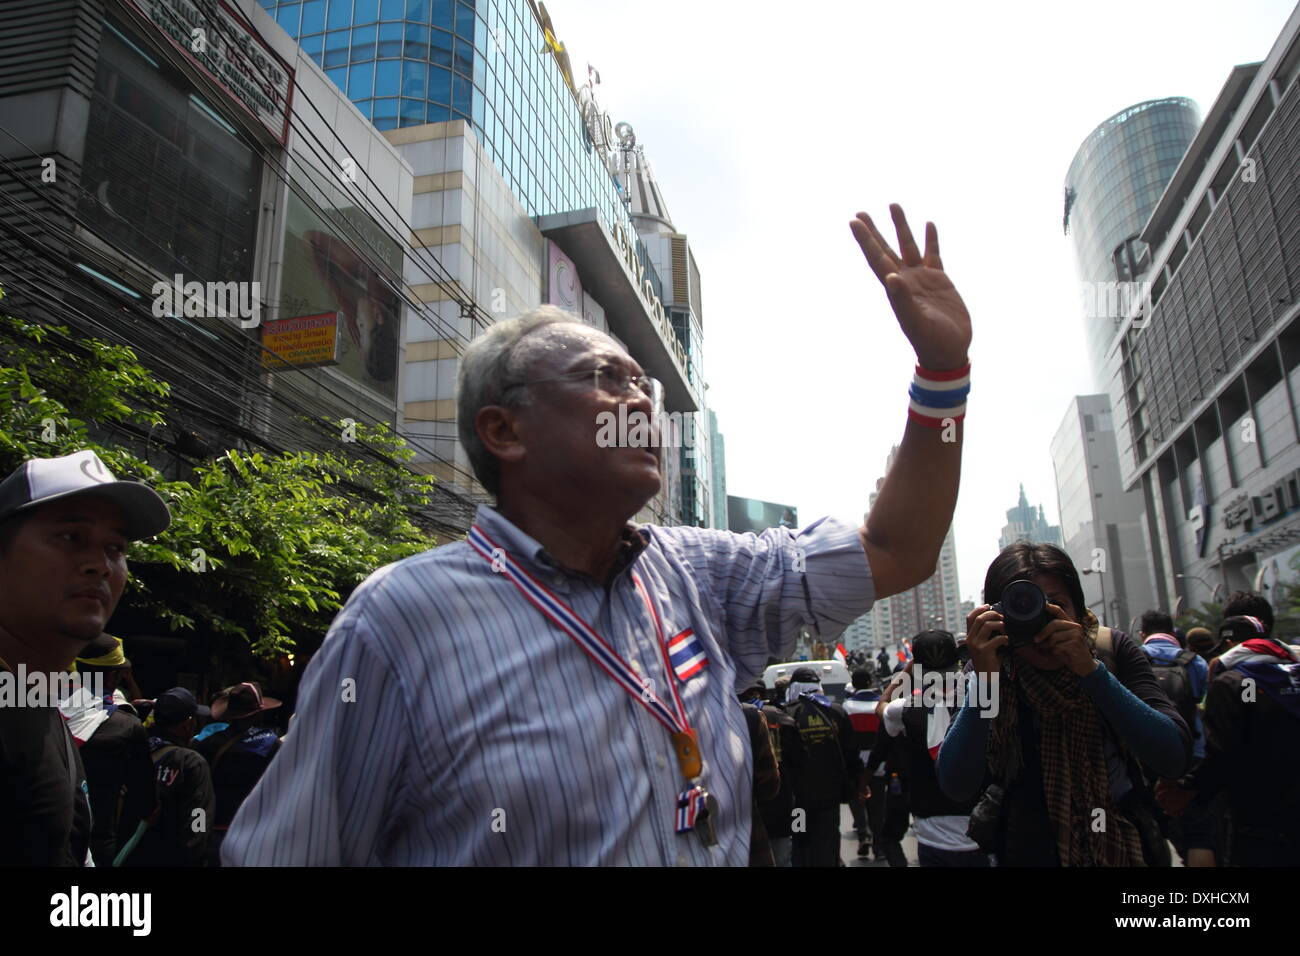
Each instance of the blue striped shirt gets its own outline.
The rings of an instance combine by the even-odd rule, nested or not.
[[[688,717],[700,736],[704,786],[717,797],[716,847],[706,848],[695,833],[674,833],[675,800],[684,784],[668,732],[465,541],[449,544],[382,568],[360,586],[341,611],[301,680],[297,712],[276,758],[236,816],[221,851],[226,865],[746,865],[749,844],[752,759],[747,729],[734,693],[761,673],[769,657],[790,658],[801,625],[813,625],[812,608],[824,639],[831,639],[871,606],[875,589],[856,526],[824,518],[797,532],[779,527],[757,535],[684,527],[642,526],[629,536],[629,556],[608,590],[586,575],[562,569],[538,544],[491,508],[480,507],[476,521],[486,534],[583,617],[665,700],[669,695],[653,622],[630,577],[635,568],[656,604],[667,639],[691,626],[708,658],[708,666],[679,686]]]

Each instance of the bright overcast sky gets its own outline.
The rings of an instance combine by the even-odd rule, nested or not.
[[[962,598],[976,598],[1019,484],[1054,524],[1059,512],[1049,445],[1073,395],[1091,391],[1072,248],[1061,227],[1063,180],[1076,149],[1096,125],[1127,106],[1156,97],[1191,96],[1206,115],[1233,65],[1264,59],[1294,6],[1289,0],[1240,0],[1228,6],[1196,0],[1094,0],[1088,3],[854,2],[806,4],[704,0],[550,0],[547,5],[580,83],[589,62],[601,72],[598,100],[614,121],[630,121],[657,174],[676,228],[688,235],[702,274],[705,379],[726,440],[727,492],[797,506],[802,523],[826,513],[860,520],[892,444],[902,437],[914,356],[847,226],[856,210],[869,211],[892,239],[887,206],[901,202],[919,237],[927,218],[938,225],[945,266],[973,315],[972,386],[955,531]]]

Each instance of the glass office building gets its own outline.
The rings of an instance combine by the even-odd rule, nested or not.
[[[1271,575],[1294,576],[1293,560],[1300,546],[1300,10],[1296,8],[1264,61],[1235,67],[1142,232],[1141,240],[1151,249],[1152,308],[1142,321],[1125,324],[1118,341],[1119,373],[1110,388],[1122,481],[1145,495],[1148,537],[1160,603],[1171,608],[1181,599],[1189,607],[1241,588],[1264,589]]]
[[[1096,389],[1107,390],[1112,372],[1105,369],[1105,355],[1124,317],[1117,306],[1124,298],[1116,293],[1114,283],[1133,283],[1140,279],[1142,250],[1136,240],[1201,124],[1196,104],[1187,98],[1169,98],[1138,103],[1105,120],[1092,131],[1077,151],[1067,174],[1065,226],[1073,241],[1084,300],[1087,346]]]
[[[259,1],[380,131],[458,119],[467,121],[527,214],[534,217],[594,207],[607,229],[619,224],[630,235],[635,234],[618,187],[584,128],[583,119],[563,76],[547,56],[536,55],[547,46],[543,31],[527,0],[309,0],[296,2]],[[641,248],[637,250],[656,294],[662,296],[661,280]]]
[[[1056,477],[1062,546],[1080,570],[1085,602],[1104,624],[1133,631],[1132,623],[1143,611],[1157,606],[1143,523],[1144,503],[1140,489],[1125,493],[1120,476],[1117,445],[1109,395],[1075,396],[1050,445]]]

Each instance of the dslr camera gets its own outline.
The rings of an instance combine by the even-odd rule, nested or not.
[[[1029,580],[1019,579],[1008,584],[1002,593],[998,602],[992,605],[991,609],[999,613],[1003,619],[1003,628],[1009,639],[1009,647],[1014,648],[1031,644],[1033,639],[1053,618],[1047,609],[1048,602],[1042,590]]]

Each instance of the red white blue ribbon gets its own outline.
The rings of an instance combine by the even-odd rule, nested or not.
[[[495,571],[506,576],[541,613],[564,631],[574,642],[672,734],[692,733],[685,709],[674,681],[668,681],[672,696],[671,708],[653,694],[635,671],[609,646],[607,642],[562,600],[524,569],[477,525],[472,525],[468,539],[470,546],[488,561]],[[704,789],[697,784],[679,793],[675,827],[679,833],[692,829],[704,804]],[[632,579],[654,623],[659,648],[667,671],[673,670],[659,615],[640,577],[633,571]],[[689,630],[678,636],[694,636]]]
[[[692,831],[698,819],[706,809],[706,791],[696,784],[678,795],[678,805],[675,818],[675,832],[680,833]]]

